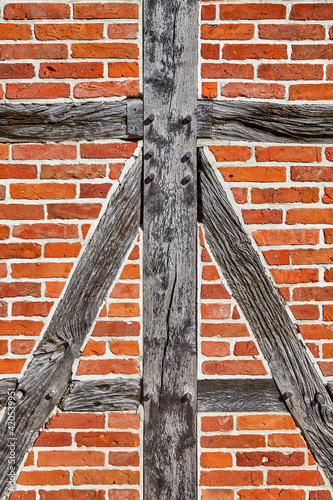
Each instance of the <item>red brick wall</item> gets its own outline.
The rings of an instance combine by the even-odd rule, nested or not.
[[[71,272],[92,233],[131,156],[138,154],[137,143],[120,141],[68,142],[61,144],[0,145],[0,377],[21,376],[57,304]],[[206,150],[236,209],[287,305],[313,360],[326,382],[333,376],[333,263],[333,211],[329,208],[333,198],[333,151],[330,145],[292,145],[204,141]],[[2,2],[0,9],[0,98],[4,103],[105,101],[141,94],[141,1],[97,2]],[[199,98],[264,100],[326,103],[333,96],[332,43],[333,9],[330,3],[313,4],[288,1],[251,3],[201,0],[201,56],[199,72]],[[201,500],[330,500],[332,491],[289,414],[199,414],[199,487]],[[10,500],[137,500],[142,497],[142,412],[74,414],[57,411],[40,435],[21,470],[17,489]],[[230,377],[271,378],[271,374],[252,333],[206,245],[203,229],[199,227],[198,239],[199,281],[199,347],[198,376],[202,378]],[[87,339],[82,356],[74,368],[74,378],[141,377],[141,243],[139,234]]]

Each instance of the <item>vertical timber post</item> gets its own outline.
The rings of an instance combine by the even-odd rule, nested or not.
[[[144,142],[143,253],[144,257],[143,270],[143,394],[145,411],[144,430],[144,500],[193,500],[197,499],[196,428],[197,398],[196,309],[197,266],[196,261],[197,201],[197,125],[196,120],[197,88],[198,0],[143,0],[144,12]]]

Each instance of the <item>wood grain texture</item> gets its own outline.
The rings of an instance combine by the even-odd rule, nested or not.
[[[11,393],[15,390],[17,383],[17,379],[11,378],[13,379],[4,379],[0,381],[0,410],[5,406]]]
[[[33,358],[19,383],[15,393],[19,399],[15,406],[15,427],[11,428],[10,411],[8,406],[0,427],[0,499],[6,499],[8,495],[9,448],[7,445],[14,436],[16,445],[15,452],[15,470],[17,470],[26,453],[33,444],[41,429],[60,400],[70,379],[74,360],[80,356],[80,351],[87,335],[131,245],[137,235],[139,223],[142,157],[141,153],[111,198],[107,208],[68,282],[63,299],[59,303],[48,327],[34,354]]]
[[[196,459],[196,394],[197,376],[196,353],[196,254],[197,198],[196,154],[197,144],[195,111],[197,102],[197,50],[198,0],[144,0],[144,155],[143,256],[143,343],[144,348],[143,381],[145,404],[144,450],[144,500],[173,500],[197,498]],[[186,393],[191,393],[193,399],[186,400]],[[185,156],[188,151],[193,155],[189,160]],[[191,116],[191,121],[185,119],[187,115]],[[150,173],[154,175],[154,179],[149,178]],[[153,114],[154,121],[148,117]]]
[[[102,139],[125,139],[129,136],[126,129],[127,107],[126,100],[112,102],[91,102],[80,104],[67,103],[57,104],[0,104],[0,143],[24,143],[35,142],[42,143],[50,141],[54,142]]]
[[[270,413],[281,412],[286,412],[287,408],[274,381],[270,379],[208,379],[198,380],[198,412],[266,412]]]
[[[333,141],[333,107],[320,105],[297,105],[275,104],[265,102],[255,103],[236,101],[212,101],[212,139],[253,141],[264,142],[272,142],[295,143],[301,142],[312,143],[327,143]]]
[[[202,219],[208,244],[229,285],[231,291],[248,322],[262,352],[269,365],[276,384],[286,401],[287,406],[301,430],[312,452],[333,486],[333,409],[331,399],[310,357],[306,346],[298,339],[296,326],[292,323],[280,294],[275,288],[239,219],[228,199],[220,181],[213,170],[202,148],[199,153],[200,163],[200,198]]]
[[[64,396],[59,404],[60,409],[64,411],[95,412],[98,411],[135,411],[139,407],[141,392],[141,384],[139,379],[125,378],[118,378],[116,379],[106,379],[86,381],[73,381],[68,388]]]

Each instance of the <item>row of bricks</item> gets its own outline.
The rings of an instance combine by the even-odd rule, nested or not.
[[[72,43],[70,54],[66,43],[24,43],[8,44],[10,43],[1,44],[1,49],[0,60],[39,59],[67,59],[69,56],[76,59],[138,59],[139,53],[139,49],[136,43],[126,42],[91,42],[87,43]],[[327,48],[327,58],[329,58],[329,48]]]
[[[92,337],[137,337],[140,333],[140,323],[137,321],[128,322],[124,321],[98,321],[95,326],[92,333]],[[3,336],[39,336],[44,325],[43,321],[23,320],[0,320],[0,330]]]
[[[103,183],[95,184],[81,183],[80,186],[68,183],[64,184],[52,182],[53,183],[42,183],[36,184],[11,184],[8,195],[12,199],[73,199],[77,197],[82,198],[106,198],[111,187],[112,187],[112,183]],[[6,186],[0,185],[0,199],[3,200],[6,198],[7,194]]]
[[[114,488],[110,489],[107,493],[99,488],[86,490],[80,489],[66,489],[47,491],[42,489],[38,490],[38,500],[107,500],[140,500],[140,494],[138,490],[133,488],[129,489],[125,488],[120,489]],[[11,494],[11,500],[37,500],[37,492],[32,490],[28,491],[16,491]]]
[[[73,265],[69,262],[63,263],[55,262],[40,262],[36,263],[11,263],[11,278],[18,279],[26,278],[33,279],[64,277],[68,277]],[[12,282],[14,283],[2,283],[5,288],[8,287],[9,296],[16,297],[14,296],[32,295],[36,297],[40,296],[40,283],[31,283],[29,288],[29,283],[22,283]],[[126,264],[123,269],[119,279],[126,280],[140,279],[140,268],[138,264]],[[133,288],[117,284],[112,293],[112,298],[119,298],[128,292],[129,294],[137,292],[137,287]],[[32,245],[32,247],[22,247],[22,250],[27,250],[30,254],[35,247],[36,243],[20,244],[23,245]],[[3,275],[5,272],[5,264],[2,264],[0,269]],[[24,293],[25,286],[27,286],[27,292],[30,288],[30,293]],[[15,258],[20,258],[18,252]],[[21,258],[24,256],[21,253]],[[128,295],[126,298],[130,298]]]
[[[140,373],[138,361],[134,359],[107,359],[103,360],[80,360],[77,372],[76,373],[77,376],[84,375],[108,375],[113,374],[134,375]],[[19,359],[2,358],[0,365],[0,374],[20,374],[26,362],[26,359],[19,358]]]
[[[139,344],[137,341],[127,340],[129,341],[119,340],[109,341],[108,343],[105,341],[100,341],[90,340],[87,344],[81,355],[82,356],[102,356],[106,354],[108,346],[112,354],[117,355],[138,356],[140,353]],[[31,339],[23,339],[25,340],[16,339],[11,341],[9,347],[9,341],[6,339],[0,339],[0,355],[6,355],[9,351],[13,354],[22,355],[31,353],[35,345],[35,340]],[[236,352],[245,350],[250,351],[250,347],[243,346],[239,346],[235,348]]]
[[[294,40],[298,41],[309,40],[324,40],[326,37],[326,27],[319,24],[260,24],[258,25],[246,23],[235,23],[231,24],[226,23],[212,24],[201,24],[201,40],[250,40],[255,37],[259,39],[268,40]],[[333,27],[331,27],[328,34],[329,38],[333,39]]]
[[[288,44],[268,43],[225,43],[222,48],[222,59],[227,60],[247,60],[251,59],[258,60],[289,60],[288,48]],[[320,60],[324,59],[331,60],[333,53],[333,43],[317,44],[299,44],[291,45],[291,60]],[[73,44],[72,57],[90,57],[86,55],[77,55],[89,53],[87,46],[91,45],[94,46],[99,44]],[[126,55],[122,58],[134,58],[134,55]],[[216,48],[213,44],[212,49],[213,55]],[[221,25],[221,31],[225,26]],[[19,57],[7,57],[11,59]],[[215,57],[205,57],[211,59]],[[117,56],[108,56],[112,58]],[[59,56],[55,58],[63,58]]]
[[[49,470],[27,471],[22,471],[17,480],[18,485],[34,486],[35,485],[68,485],[73,484],[74,486],[87,485],[140,485],[140,472],[136,470],[125,469],[121,470],[113,469],[108,470],[106,469],[78,469],[73,472],[72,481],[68,470]]]
[[[203,20],[215,20],[217,12],[221,20],[234,20],[251,19],[255,20],[266,19],[285,19],[287,15],[287,6],[282,4],[270,3],[235,3],[226,5],[224,4],[217,5],[213,4],[207,5],[203,5],[201,13]],[[293,4],[290,11],[289,18],[291,20],[332,20],[333,16],[333,5],[324,3],[305,3],[303,4]],[[209,0],[202,0],[205,2],[209,2]]]
[[[28,164],[2,163],[4,164],[0,164],[0,179],[36,179],[39,175],[41,179],[62,179],[66,180],[97,179],[108,177],[115,180],[119,178],[121,172],[123,167],[123,163],[112,163],[107,166],[102,164],[60,164],[56,165],[52,164],[42,164],[40,170],[40,174],[38,175],[38,170],[36,165]]]
[[[34,35],[35,39],[42,41],[67,40],[100,40],[104,38],[105,24],[83,24],[67,23],[61,22],[61,24],[50,23],[38,24],[18,24],[5,22],[7,23],[0,23],[0,40],[32,40]],[[116,24],[111,24],[107,26],[107,37],[111,39],[137,39],[139,27],[137,23],[120,23]]]
[[[301,489],[285,489],[280,487],[278,488],[269,488],[241,489],[236,492],[230,489],[214,489],[216,488],[204,489],[202,492],[201,500],[267,500],[268,498],[271,500],[332,500],[332,497],[329,491],[325,490],[321,490],[309,491],[309,496],[307,496],[307,492]]]

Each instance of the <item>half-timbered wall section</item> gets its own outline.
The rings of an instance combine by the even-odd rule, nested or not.
[[[198,500],[333,500],[332,472],[324,472],[323,441],[301,433],[303,415],[294,410],[290,388],[285,388],[284,401],[272,378],[282,385],[286,379],[275,351],[285,339],[274,322],[277,315],[292,332],[291,321],[298,326],[298,337],[310,362],[304,366],[312,382],[333,383],[333,207],[333,142],[317,140],[312,126],[318,124],[322,138],[333,135],[324,111],[323,127],[319,117],[296,118],[283,127],[283,108],[272,108],[272,104],[331,106],[333,98],[333,3],[294,0],[228,1],[198,0],[198,77],[191,88],[198,88],[198,99],[227,105],[214,107],[212,123],[209,106],[198,113],[198,188],[197,281],[195,276],[195,165],[195,118],[187,119],[196,101],[192,96],[177,107],[161,73],[158,77],[165,100],[162,107],[155,98],[154,70],[147,66],[163,49],[163,29],[154,50],[143,42],[143,32],[154,41],[154,26],[143,27],[143,6],[148,4],[155,16],[160,0],[95,1],[30,1],[23,3],[2,0],[0,7],[0,384],[1,409],[34,358],[36,368],[27,373],[35,385],[31,394],[18,386],[15,404],[23,404],[27,395],[37,406],[38,390],[52,375],[52,363],[64,358],[59,370],[59,386],[67,387],[66,375],[72,382],[50,418],[42,401],[32,423],[42,430],[38,436],[29,427],[12,448],[15,452],[25,441],[24,458],[11,500],[158,500],[157,488],[171,500],[197,500],[183,494],[166,495],[170,486],[197,480]],[[181,56],[189,30],[184,19],[174,26],[177,49],[167,61],[169,84],[176,78],[183,93],[190,95],[174,62],[180,59],[190,75],[195,74],[196,56],[190,62]],[[198,415],[196,436],[186,435],[188,450],[177,443],[177,418],[195,430],[195,321],[197,332]],[[180,136],[172,152],[180,157],[166,186],[157,185],[168,173],[162,167],[169,161],[166,137],[170,131]],[[165,329],[154,329],[155,283],[161,283],[161,314],[171,318]],[[154,423],[162,426],[170,418],[169,433],[157,435],[164,475],[159,475],[154,446]],[[178,450],[182,475],[178,482],[165,478],[175,465],[167,460]],[[224,246],[217,240],[229,226],[223,210],[225,206],[236,232]],[[172,382],[180,374],[184,398],[170,397]],[[243,264],[246,251],[258,268],[259,281]],[[169,255],[168,280],[158,264],[158,254]],[[319,395],[310,402],[322,416],[327,409]],[[176,249],[184,249],[183,258],[172,259],[168,237]],[[192,307],[189,313],[176,306],[184,294]],[[48,369],[38,374],[38,361],[50,356]],[[66,314],[71,307],[73,338],[69,339]],[[164,370],[149,385],[155,362]],[[75,296],[76,284],[86,301],[83,310]],[[76,356],[71,378],[65,355]],[[167,203],[155,204],[156,184]],[[139,103],[146,87],[144,124]],[[145,342],[147,367],[141,394]],[[240,244],[229,260],[227,256],[234,240]],[[0,449],[0,458],[10,461],[10,450]],[[44,399],[61,398],[52,387]],[[278,289],[282,302],[270,291],[269,281]],[[34,357],[38,343],[47,331],[49,335]],[[163,222],[163,208],[168,207],[169,226]],[[273,113],[280,125],[266,123]],[[244,275],[253,286],[244,291]],[[191,208],[176,211],[179,201]],[[180,337],[187,350],[182,360]],[[198,450],[197,471],[195,467],[195,438]],[[197,315],[193,286],[197,282]],[[91,282],[83,273],[93,268]],[[257,127],[247,126],[250,114]],[[42,125],[34,113],[47,118]],[[174,352],[177,363],[168,366]],[[261,290],[269,291],[262,303]],[[172,321],[183,317],[181,327]],[[141,183],[142,157],[145,177]],[[117,214],[108,226],[109,214]],[[184,288],[179,276],[187,278]],[[193,8],[194,0],[184,2]],[[149,454],[145,459],[144,441]]]

